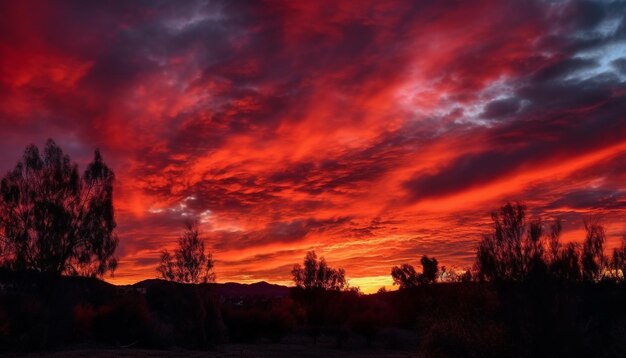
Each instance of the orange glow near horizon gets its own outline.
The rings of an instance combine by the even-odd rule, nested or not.
[[[83,167],[96,147],[116,174],[115,201],[117,223],[119,267],[109,282],[127,284],[154,277],[160,250],[174,247],[186,219],[197,219],[207,246],[215,257],[218,282],[271,282],[289,285],[291,268],[313,249],[333,266],[345,268],[350,284],[370,293],[383,286],[392,290],[391,267],[407,262],[419,267],[420,255],[435,256],[445,267],[461,270],[472,265],[475,245],[489,226],[489,213],[507,201],[525,202],[531,217],[560,218],[564,224],[563,241],[582,240],[582,221],[589,216],[602,217],[612,249],[626,231],[626,65],[625,22],[612,10],[590,20],[585,8],[573,1],[554,2],[482,0],[464,3],[391,1],[241,2],[174,2],[144,7],[132,2],[101,4],[7,2],[0,5],[0,170],[7,171],[15,164],[25,146],[52,138]]]

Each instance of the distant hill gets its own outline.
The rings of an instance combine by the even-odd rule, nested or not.
[[[264,281],[251,284],[244,284],[232,282],[214,284],[218,293],[224,296],[256,296],[279,297],[284,297],[289,295],[289,287],[270,283]]]
[[[215,289],[218,294],[227,297],[254,296],[277,297],[285,297],[289,295],[290,288],[285,286],[270,283],[263,281],[251,284],[245,284],[233,282],[221,283],[217,283],[205,284]],[[156,285],[160,285],[177,284],[171,282],[159,279],[149,279],[135,283],[132,287],[139,288],[143,288],[147,289]]]
[[[0,293],[13,291],[32,292],[52,289],[69,293],[83,292],[84,293],[98,293],[102,294],[113,291],[118,287],[120,287],[96,278],[83,277],[77,276],[56,276],[33,271],[21,271],[15,272],[2,268],[0,271]]]
[[[54,286],[58,289],[69,291],[101,292],[101,293],[127,289],[147,289],[157,286],[191,286],[188,284],[184,284],[158,279],[149,279],[130,285],[114,285],[98,279],[92,278],[67,276],[53,277],[36,272],[13,272],[6,270],[0,269],[0,293],[4,291],[19,287],[29,289],[42,288],[50,286]],[[290,291],[289,287],[270,283],[263,281],[258,283],[246,284],[233,282],[202,284],[215,290],[219,295],[227,297],[256,296],[271,297],[287,297]]]

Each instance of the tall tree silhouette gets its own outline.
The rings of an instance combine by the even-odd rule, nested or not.
[[[586,237],[583,243],[582,258],[583,280],[590,281],[595,281],[600,279],[603,273],[603,269],[607,261],[604,255],[604,245],[606,238],[604,227],[596,221],[586,221],[585,223]]]
[[[200,238],[199,231],[197,224],[193,222],[187,222],[185,225],[185,231],[178,241],[178,246],[174,251],[173,255],[166,250],[162,251],[160,259],[160,265],[156,268],[162,278],[169,280],[185,283],[215,282],[215,275],[213,271],[214,263],[211,253],[205,254],[205,249],[204,240]]]
[[[523,251],[524,249],[524,271],[527,276],[538,277],[545,276],[548,269],[545,257],[545,249],[543,239],[544,230],[541,220],[534,220],[529,223],[528,227],[527,238],[524,242]]]
[[[544,230],[544,223],[540,220],[527,221],[525,213],[526,209],[524,205],[507,203],[498,210],[491,214],[493,228],[491,233],[484,235],[477,249],[475,266],[478,272],[478,278],[482,280],[524,280],[530,278],[544,277],[549,274],[557,278],[576,279],[580,272],[579,260],[580,254],[577,247],[574,243],[563,248],[559,240],[562,229],[561,222],[556,220],[547,226],[548,230]]]
[[[298,264],[294,265],[292,272],[294,282],[299,287],[307,289],[313,289],[315,288],[327,290],[340,290],[346,288],[347,284],[345,277],[345,272],[343,268],[335,269],[329,266],[323,257],[318,260],[314,251],[309,251],[304,260],[304,267]]]
[[[567,281],[580,281],[582,278],[580,247],[578,243],[571,242],[564,246],[560,253],[557,261],[553,263],[552,275],[559,279]]]
[[[513,280],[522,279],[524,267],[523,253],[522,248],[522,242],[526,229],[525,207],[520,204],[514,204],[508,203],[496,211],[492,213],[493,229],[492,233],[484,236],[479,246],[477,256],[477,263],[479,275],[482,279],[498,279]]]
[[[422,271],[423,277],[425,282],[430,283],[435,282],[439,270],[438,266],[438,262],[436,258],[430,258],[424,254],[420,260],[422,267]]]
[[[548,252],[547,250],[548,259],[551,263],[555,263],[559,257],[559,253],[561,249],[560,237],[562,230],[562,225],[560,219],[556,219],[550,226],[548,241]]]
[[[623,275],[621,256],[626,257],[622,251],[615,250],[611,263],[604,254],[604,245],[606,241],[606,234],[603,226],[596,221],[585,221],[586,238],[582,244],[576,243],[560,244],[560,237],[562,226],[558,219],[549,226],[548,234],[544,234],[544,226],[540,220],[527,222],[525,218],[525,206],[507,203],[500,210],[493,213],[493,232],[484,236],[477,249],[476,264],[480,280],[522,280],[548,276],[554,279],[569,281],[598,281],[605,275],[616,277],[621,273]]]
[[[561,221],[557,219],[550,226],[548,237],[548,241],[546,259],[548,263],[548,271],[553,278],[568,281],[579,281],[582,277],[582,272],[580,262],[580,248],[578,243],[571,242],[563,246],[560,241],[560,235],[562,231]]]
[[[93,276],[101,276],[108,271],[113,272],[117,265],[114,253],[118,243],[114,230],[116,226],[112,201],[114,173],[103,161],[100,151],[96,150],[93,161],[88,165],[83,175],[79,174],[78,168],[54,141],[50,139],[46,143],[42,156],[35,145],[29,145],[15,168],[4,176],[0,185],[0,230],[2,242],[2,263],[10,268],[18,270],[26,269],[55,274],[67,274]]]

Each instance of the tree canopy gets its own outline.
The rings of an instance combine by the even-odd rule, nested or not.
[[[3,265],[15,270],[34,270],[48,273],[93,276],[101,276],[108,271],[112,273],[118,264],[114,254],[118,241],[114,231],[116,226],[113,203],[113,191],[114,173],[104,162],[99,150],[95,151],[94,158],[81,176],[77,166],[52,139],[48,139],[42,155],[36,145],[29,145],[15,168],[3,177],[0,186],[0,233]]]
[[[160,263],[157,269],[161,278],[168,280],[184,283],[203,283],[215,281],[215,274],[213,271],[214,263],[211,252],[206,255],[204,241],[200,236],[197,223],[191,222],[185,223],[185,231],[178,241],[178,246],[174,251],[173,256],[168,250],[163,250],[161,254]]]
[[[426,284],[435,282],[439,271],[437,258],[430,258],[424,254],[420,260],[422,267],[422,273],[418,273],[412,265],[408,264],[402,264],[400,267],[396,266],[392,268],[391,275],[392,276],[394,285],[398,285],[402,289],[415,287],[421,284]]]
[[[294,282],[299,287],[309,289],[340,290],[346,288],[347,284],[345,277],[345,272],[343,268],[335,269],[329,266],[324,258],[318,259],[314,251],[309,251],[304,260],[304,267],[298,264],[294,265],[292,272]]]
[[[507,203],[491,215],[493,223],[492,231],[485,235],[478,246],[475,266],[480,280],[495,281],[521,281],[544,277],[569,281],[598,281],[606,276],[623,277],[622,267],[625,256],[616,248],[610,264],[604,254],[604,247],[606,236],[603,226],[596,220],[585,220],[586,236],[582,244],[571,242],[564,245],[559,241],[562,228],[559,219],[546,226],[540,219],[530,220],[526,219],[526,209],[524,205]]]

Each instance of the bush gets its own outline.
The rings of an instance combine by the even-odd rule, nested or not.
[[[112,344],[118,346],[152,346],[154,334],[152,332],[153,324],[145,301],[142,296],[132,295],[124,298],[112,304],[104,305],[98,308],[93,317],[92,324],[94,336],[103,343]],[[91,313],[86,311],[88,316]]]

